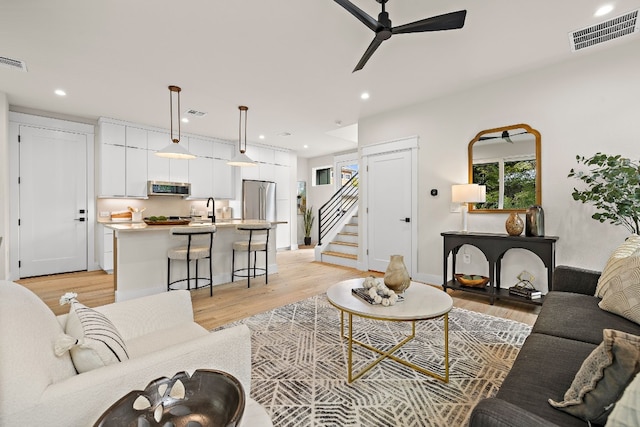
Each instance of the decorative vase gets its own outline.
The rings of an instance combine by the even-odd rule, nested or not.
[[[311,245],[311,237],[304,237],[304,244],[307,246]]]
[[[526,214],[526,230],[525,232],[526,236],[539,237],[544,237],[544,212],[541,206],[537,205],[534,205],[527,209]]]
[[[505,227],[507,232],[510,236],[519,236],[524,229],[524,222],[520,217],[517,212],[511,212],[505,223]]]
[[[387,269],[384,276],[384,284],[390,289],[397,293],[402,293],[410,286],[410,277],[403,260],[403,255],[391,255]]]

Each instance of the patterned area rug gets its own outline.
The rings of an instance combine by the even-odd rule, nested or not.
[[[252,330],[252,397],[267,408],[276,427],[363,426],[466,426],[471,410],[479,400],[494,395],[511,366],[531,328],[525,324],[455,308],[449,314],[450,381],[446,383],[418,373],[393,361],[386,360],[349,385],[346,378],[347,343],[339,337],[340,324],[339,311],[328,303],[326,295],[321,295],[238,321],[225,327],[244,323]],[[443,319],[418,322],[416,326],[416,338],[395,354],[444,376]],[[410,332],[410,323],[376,321],[358,318],[353,324],[358,339],[378,347],[391,347]],[[356,370],[373,360],[374,353],[356,346],[353,357]]]

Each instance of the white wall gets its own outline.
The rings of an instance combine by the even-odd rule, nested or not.
[[[0,234],[3,238],[0,244],[0,279],[6,280],[8,278],[9,266],[8,254],[9,214],[9,184],[8,179],[9,175],[8,160],[8,99],[5,93],[0,92],[0,165],[4,165],[0,169]]]
[[[629,234],[624,228],[600,223],[590,218],[593,208],[572,200],[571,193],[578,181],[567,178],[568,171],[576,165],[575,155],[591,155],[599,151],[639,159],[640,141],[635,126],[640,116],[640,38],[599,52],[579,54],[572,61],[546,67],[480,87],[364,119],[359,122],[359,146],[415,135],[419,135],[419,223],[418,272],[433,278],[442,278],[442,231],[459,230],[460,214],[450,212],[451,184],[467,182],[467,143],[481,130],[525,122],[541,132],[542,141],[542,203],[545,213],[545,234],[558,236],[556,263],[601,270],[610,253]],[[542,263],[533,255],[520,251],[505,255],[503,266],[503,284],[509,286],[515,282],[515,276],[525,268],[543,281],[545,276]],[[503,233],[507,214],[470,214],[468,230]],[[475,263],[483,257],[472,255],[476,273],[483,273],[484,263]],[[433,198],[429,193],[430,188],[437,188],[440,194]]]

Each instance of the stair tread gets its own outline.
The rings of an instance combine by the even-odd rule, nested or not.
[[[358,243],[349,242],[337,241],[332,241],[331,244],[341,245],[353,247],[358,247]]]
[[[342,231],[344,232],[339,232],[338,235],[345,235],[354,236],[358,236],[358,233],[352,232],[346,232]]]
[[[352,254],[348,254],[339,252],[331,251],[325,251],[321,254],[325,255],[336,256],[336,257],[347,258],[355,260],[357,260],[357,255]]]

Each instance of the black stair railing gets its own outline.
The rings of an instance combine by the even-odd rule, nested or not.
[[[358,173],[355,173],[348,182],[343,185],[318,211],[318,245],[322,245],[322,240],[338,223],[341,218],[358,200]]]

